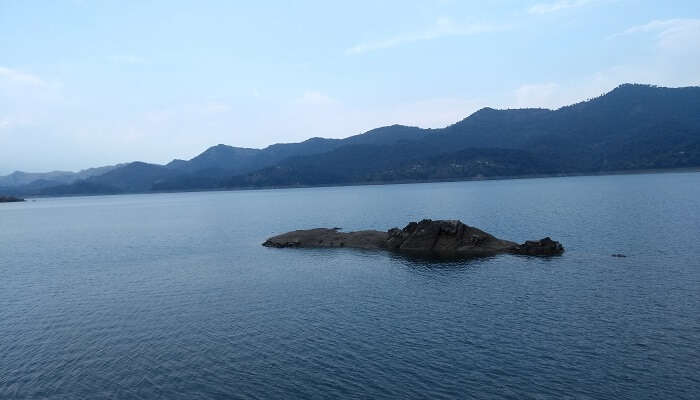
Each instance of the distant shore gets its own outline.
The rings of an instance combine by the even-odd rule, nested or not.
[[[77,197],[108,196],[140,194],[180,193],[203,192],[237,191],[260,190],[335,187],[395,185],[410,184],[433,183],[506,180],[572,177],[599,176],[634,175],[680,173],[695,173],[700,172],[700,167],[694,167],[690,168],[658,169],[627,170],[615,171],[550,174],[540,174],[484,177],[482,176],[473,177],[419,180],[405,180],[347,183],[315,185],[296,185],[274,186],[244,187],[216,188],[184,190],[167,190],[102,194],[97,193],[93,194],[38,195],[29,195],[28,198],[50,198]],[[18,201],[25,201],[23,198]]]
[[[26,200],[25,199],[12,196],[0,196],[0,203],[18,202],[22,202]]]

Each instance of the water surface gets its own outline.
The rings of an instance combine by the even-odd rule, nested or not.
[[[26,203],[0,204],[0,398],[58,399],[95,398],[143,399],[310,398],[658,399],[696,399],[700,387],[700,173],[687,173],[352,187],[36,199]],[[532,258],[508,255],[469,261],[437,264],[371,251],[268,249],[260,245],[268,236],[299,228],[340,226],[346,229],[385,229],[425,217],[459,219],[502,238],[519,241],[551,235],[568,249],[562,257]]]

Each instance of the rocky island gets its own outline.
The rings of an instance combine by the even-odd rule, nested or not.
[[[0,196],[0,203],[13,202],[21,202],[25,201],[24,199],[11,196]]]
[[[504,253],[539,256],[559,255],[565,250],[560,243],[547,237],[536,241],[527,241],[521,244],[498,238],[477,228],[469,226],[457,220],[435,220],[425,219],[419,222],[411,222],[402,229],[393,228],[385,232],[372,230],[349,232],[341,232],[339,228],[321,228],[293,231],[269,238],[264,242],[262,246],[281,248],[333,248],[342,247],[364,249],[377,249],[416,255],[444,257],[473,257],[486,256]]]

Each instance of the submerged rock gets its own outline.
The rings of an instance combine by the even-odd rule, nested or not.
[[[469,226],[457,220],[435,220],[425,219],[419,222],[412,222],[402,229],[393,228],[386,232],[370,230],[351,232],[341,232],[337,229],[320,228],[294,231],[268,238],[262,246],[282,248],[290,247],[317,248],[343,247],[365,249],[380,249],[411,254],[444,257],[467,257],[484,256],[505,253],[540,256],[561,254],[564,250],[562,245],[548,237],[537,241],[527,241],[521,244],[497,238],[492,235],[477,228]]]

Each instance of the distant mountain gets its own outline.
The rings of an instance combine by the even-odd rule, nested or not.
[[[124,166],[125,164],[114,165],[85,169],[77,172],[63,171],[53,171],[45,173],[30,173],[21,171],[17,171],[5,176],[0,176],[0,193],[20,195],[29,195],[38,194],[42,192],[46,189],[58,186],[69,186],[75,182],[104,174],[114,169]]]
[[[188,161],[180,160],[174,160],[165,166],[174,170],[192,172],[209,169],[219,169],[233,171],[245,170],[248,166],[254,162],[254,158],[263,151],[259,149],[241,148],[228,146],[221,144],[211,147],[202,153]]]
[[[440,153],[436,155],[435,149],[416,142],[395,146],[377,146],[363,145],[343,147],[316,157],[302,157],[288,160],[278,165],[240,176],[233,177],[222,186],[236,188],[327,185],[440,180],[466,178],[502,177],[558,173],[557,164],[545,158],[540,158],[533,154],[522,150],[485,148],[471,148],[449,153]]]
[[[263,149],[256,149],[232,147],[221,144],[211,147],[199,155],[188,161],[180,160],[174,160],[165,166],[181,173],[179,175],[167,177],[154,184],[153,190],[185,190],[218,188],[227,183],[230,177],[248,173],[275,165],[287,159],[295,157],[324,154],[344,146],[357,145],[391,145],[401,142],[418,140],[425,135],[426,130],[415,127],[395,125],[371,130],[363,134],[356,135],[343,139],[312,138],[299,143],[291,143],[275,144]]]
[[[75,178],[77,174],[57,172],[41,176],[13,175],[0,178],[0,193],[25,195],[146,192],[150,191],[341,184],[471,178],[545,174],[590,173],[627,170],[700,167],[700,87],[670,88],[626,83],[603,96],[556,110],[540,109],[518,109],[500,110],[485,108],[454,124],[440,129],[426,129],[397,125],[383,127],[343,139],[312,138],[300,143],[275,144],[263,149],[238,148],[221,144],[210,148],[190,160],[174,160],[165,166],[137,162],[110,167]]]
[[[50,184],[70,183],[80,179],[84,179],[93,176],[103,174],[111,170],[122,166],[123,164],[107,166],[86,169],[78,172],[62,171],[54,171],[43,173],[32,173],[20,171],[16,171],[6,176],[0,176],[0,187],[14,187],[27,185],[41,181]]]
[[[161,181],[178,175],[178,172],[171,170],[164,166],[140,162],[132,162],[98,176],[94,176],[76,183],[85,182],[112,188],[117,191],[124,192],[142,192],[149,191],[153,185]]]
[[[232,187],[303,185],[445,179],[543,174],[590,173],[625,170],[700,167],[700,87],[671,89],[644,85],[625,84],[600,97],[557,110],[533,109],[498,110],[484,108],[455,124],[442,129],[434,129],[409,144],[387,146],[343,147],[321,155],[288,159],[274,166],[241,176],[232,177],[225,185]]]
[[[343,139],[312,138],[299,143],[291,143],[275,144],[263,149],[257,149],[233,147],[221,144],[211,147],[199,155],[188,161],[180,160],[174,160],[165,166],[169,168],[189,173],[207,170],[211,173],[214,170],[222,171],[229,175],[245,173],[273,165],[290,157],[302,156],[326,153],[342,146],[357,144],[390,145],[402,141],[411,141],[423,138],[425,130],[415,127],[394,125],[371,130],[363,134],[353,136]]]
[[[0,187],[12,187],[26,185],[38,180],[43,180],[57,182],[57,183],[69,181],[71,177],[75,175],[75,173],[67,171],[53,171],[45,173],[31,173],[20,171],[15,171],[7,176],[0,176]]]

